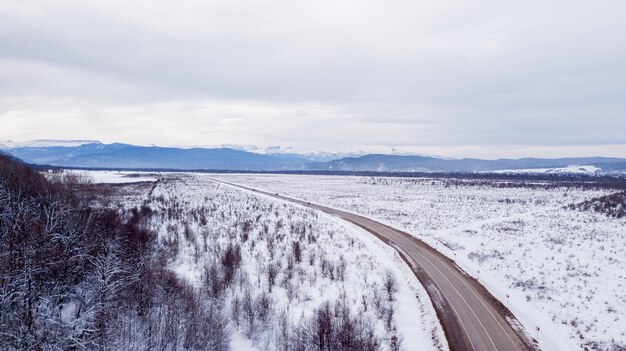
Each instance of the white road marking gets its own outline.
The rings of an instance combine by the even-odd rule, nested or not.
[[[507,337],[515,347],[517,351],[519,349],[514,341],[501,323],[491,310],[484,302],[481,296],[477,295],[473,288],[470,287],[465,280],[458,277],[457,274],[454,274],[455,277],[470,290],[470,291],[479,301],[485,308],[497,323],[507,336]],[[442,262],[440,258],[433,254],[429,252],[429,254],[439,261]],[[454,273],[454,272],[451,268],[447,268]],[[444,262],[444,266],[448,267],[446,266]]]
[[[478,321],[480,325],[489,339],[494,348],[494,350],[499,351],[495,344],[486,328],[478,316],[472,308],[470,304],[467,302],[463,296],[458,290],[439,268],[434,264],[425,256],[418,250],[418,254],[422,256],[433,268],[439,272],[461,298]],[[460,317],[459,315],[459,319],[461,319]]]

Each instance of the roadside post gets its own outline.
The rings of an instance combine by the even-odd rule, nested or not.
[[[536,326],[536,336],[537,342],[539,341],[539,337],[540,327],[538,326]]]

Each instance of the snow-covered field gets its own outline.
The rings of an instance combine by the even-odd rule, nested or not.
[[[220,175],[214,177],[342,209],[367,216],[404,230],[426,241],[458,262],[461,267],[481,281],[497,297],[508,306],[546,350],[583,348],[609,350],[626,348],[626,221],[595,212],[564,209],[568,205],[611,193],[607,190],[553,187],[538,183],[522,187],[511,187],[504,182],[473,184],[457,180],[286,175]]]
[[[80,180],[98,184],[101,183],[116,184],[142,182],[152,182],[157,180],[158,174],[151,172],[121,171],[99,171],[77,170],[64,170],[61,172],[48,172],[49,177],[72,175],[82,179]]]
[[[74,177],[78,179],[79,182],[83,182],[97,184],[121,184],[128,183],[153,182],[157,180],[159,176],[159,174],[152,172],[119,171],[92,171],[72,169],[72,170],[67,169],[60,171],[50,171],[45,174],[48,179],[54,180],[54,178]]]
[[[309,335],[324,314],[327,305],[337,320],[337,335],[354,334],[358,342],[371,342],[383,350],[391,349],[391,339],[395,336],[404,350],[447,350],[445,339],[428,296],[411,272],[391,249],[360,229],[314,211],[212,182],[206,174],[162,174],[152,187],[143,187],[143,211],[150,214],[146,225],[158,234],[159,240],[169,253],[171,269],[200,289],[206,289],[208,295],[220,302],[232,325],[232,347],[236,350],[283,350],[287,339],[291,344],[290,350],[306,350],[315,346],[304,343],[298,348],[299,335]],[[134,208],[138,203],[138,191],[120,191],[114,201]],[[102,180],[111,178],[98,172],[85,172],[87,176]],[[394,281],[396,288],[388,288]],[[130,184],[125,187],[139,186]]]

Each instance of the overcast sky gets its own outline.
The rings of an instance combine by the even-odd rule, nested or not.
[[[509,157],[536,156],[545,157],[602,155],[626,157],[626,3],[622,0],[491,1],[351,0],[278,1],[234,0],[210,1],[51,0],[46,1],[2,1],[0,8],[0,140],[63,139],[96,139],[106,142],[167,145],[191,145],[246,144],[292,146],[299,150],[326,150],[387,152],[393,149],[446,156]]]

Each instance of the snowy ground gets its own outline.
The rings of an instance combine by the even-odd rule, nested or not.
[[[49,177],[59,176],[62,177],[66,175],[73,175],[78,177],[82,180],[97,184],[101,183],[116,184],[142,182],[152,182],[157,180],[158,174],[151,172],[121,171],[99,171],[77,170],[63,170],[61,173],[57,172],[49,172]]]
[[[587,348],[603,350],[626,349],[626,222],[594,212],[563,209],[567,205],[610,193],[606,190],[562,188],[551,188],[539,183],[526,187],[506,187],[506,183],[480,185],[440,179],[423,179],[282,175],[221,175],[215,177],[365,215],[404,230],[426,241],[457,261],[462,268],[479,279],[497,297],[508,306],[546,350]],[[535,332],[536,325],[540,327],[539,333]]]
[[[210,290],[221,303],[233,326],[232,348],[236,350],[275,350],[281,348],[281,338],[284,334],[297,332],[307,325],[326,301],[335,309],[344,308],[355,321],[360,332],[370,330],[383,351],[389,349],[392,335],[400,338],[404,350],[430,350],[447,349],[443,333],[427,295],[414,276],[391,249],[360,229],[323,214],[212,182],[206,174],[162,174],[151,188],[147,186],[143,203],[152,213],[148,226],[158,233],[159,240],[171,254],[170,268],[199,288]],[[223,266],[227,251],[233,248],[241,255],[240,262],[229,283],[211,284],[216,281],[224,282],[226,277],[212,268]],[[384,285],[388,272],[396,278],[398,290],[389,302]],[[137,191],[122,191],[118,201],[133,207],[137,204]],[[99,172],[84,172],[98,180],[118,179]],[[246,303],[255,305],[255,313],[246,316]],[[299,244],[300,256],[295,253],[295,242]],[[291,327],[285,328],[283,320]]]

